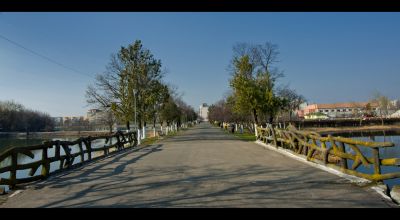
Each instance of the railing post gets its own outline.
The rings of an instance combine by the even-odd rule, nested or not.
[[[62,160],[60,159],[61,155],[60,150],[60,142],[58,139],[55,143],[55,156],[56,158],[59,162],[59,170],[63,169],[63,166],[64,160]]]
[[[82,144],[83,140],[81,138],[79,141],[79,145],[81,160],[81,164],[83,164],[84,160],[84,154]]]
[[[121,142],[120,133],[118,133],[116,137],[117,139],[117,150],[120,150],[121,148]]]
[[[310,139],[310,138],[306,136],[305,139],[305,143],[303,147],[303,153],[304,155],[308,155],[308,150],[309,150],[307,145]]]
[[[51,142],[44,142],[44,148],[42,150],[42,163],[41,161],[42,167],[41,174],[43,179],[45,179],[49,176],[50,170],[50,162],[48,158],[48,149],[50,146]]]
[[[70,149],[68,144],[64,143],[63,145],[62,143],[62,146],[64,150],[66,158],[65,159],[65,164],[67,169],[69,169],[71,166],[73,162],[72,159]],[[64,164],[63,167],[64,168],[65,168]]]
[[[277,149],[278,147],[277,140],[275,132],[275,130],[272,124],[270,126],[273,139],[274,144],[276,147]]]
[[[325,142],[321,142],[321,146],[323,151],[322,152],[322,158],[323,162],[325,165],[328,164],[329,155],[328,151],[326,147],[326,143]]]
[[[348,169],[347,163],[347,159],[342,157],[340,159],[341,167],[344,169]],[[345,153],[345,147],[343,142],[339,142],[339,144],[338,148],[341,152]]]
[[[16,184],[17,176],[16,178],[17,168],[18,160],[17,155],[18,157],[18,152],[14,149],[12,150],[11,159],[11,163],[10,180],[10,188],[13,189],[15,188]]]
[[[133,132],[135,131],[131,132],[130,136],[131,140],[131,147],[134,147],[136,145],[135,132]]]
[[[91,141],[90,139],[86,139],[85,142],[86,147],[88,155],[88,159],[89,161],[92,160],[92,154]]]
[[[372,149],[374,164],[374,173],[377,174],[381,174],[380,161],[379,156],[380,158],[379,152],[379,148],[377,147],[373,147]]]

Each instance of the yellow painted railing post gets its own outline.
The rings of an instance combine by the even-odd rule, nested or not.
[[[381,174],[380,162],[379,153],[379,148],[377,147],[373,147],[375,148],[372,148],[373,155],[374,165],[374,174]]]
[[[344,169],[348,169],[347,163],[347,159],[346,158],[342,158],[340,159],[341,167]],[[345,153],[345,147],[343,142],[339,142],[339,144],[338,148],[341,152]]]

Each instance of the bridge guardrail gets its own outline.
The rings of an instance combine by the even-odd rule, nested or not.
[[[68,169],[74,166],[78,166],[94,159],[103,157],[109,154],[112,149],[118,151],[138,145],[136,132],[131,132],[123,133],[121,130],[113,134],[91,137],[91,136],[78,139],[74,141],[59,141],[61,140],[43,142],[42,144],[22,147],[17,147],[11,148],[0,154],[0,164],[4,164],[0,168],[0,174],[2,173],[9,172],[9,178],[0,178],[0,185],[8,185],[12,188],[19,184],[27,183],[39,180],[45,179],[50,175],[57,171]],[[29,175],[31,177],[17,178],[17,172],[23,170],[30,170]],[[104,146],[93,148],[92,143],[96,140],[101,140],[104,139]],[[31,157],[32,162],[21,164],[17,160],[22,157]],[[53,163],[59,163],[58,169],[56,169],[52,172],[50,172],[50,165]],[[54,156],[49,156],[49,149],[51,149],[54,148]],[[101,155],[95,156],[91,154],[97,152],[105,152]],[[74,164],[74,159],[80,156],[80,162]],[[41,155],[41,158],[35,158],[38,154],[34,155],[38,150]],[[39,175],[34,175],[39,168],[41,166],[41,171]],[[77,148],[78,152],[72,153],[73,148]],[[113,145],[112,141],[113,137],[116,141]],[[39,159],[40,160],[32,161],[35,159]]]
[[[382,173],[381,166],[400,166],[400,158],[380,158],[379,148],[395,147],[395,144],[391,142],[377,142],[356,140],[349,138],[337,137],[330,135],[324,137],[315,132],[300,131],[293,128],[286,129],[273,128],[270,125],[265,128],[257,127],[257,139],[268,144],[273,144],[276,148],[281,147],[292,151],[298,154],[305,155],[307,160],[328,166],[336,169],[348,174],[367,179],[374,182],[381,182],[384,180],[400,178],[400,172]],[[373,173],[362,172],[356,169],[361,165],[368,169],[373,168]]]

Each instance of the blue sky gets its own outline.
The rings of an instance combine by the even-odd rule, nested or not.
[[[286,77],[280,80],[305,96],[309,101],[321,103],[348,101],[366,101],[376,89],[391,98],[400,98],[400,13],[227,13],[165,13],[0,13],[0,34],[37,52],[53,59],[84,74],[80,74],[64,68],[32,54],[0,38],[0,100],[15,100],[30,108],[48,112],[53,116],[84,115],[88,108],[84,96],[87,85],[93,81],[93,76],[104,71],[111,54],[117,52],[121,46],[125,46],[137,39],[141,40],[145,47],[151,50],[157,59],[161,59],[166,72],[165,81],[176,85],[183,94],[183,99],[197,109],[200,104],[205,102],[210,104],[222,98],[229,89],[228,80],[230,76],[227,67],[232,55],[232,46],[238,42],[261,43],[268,41],[279,45],[281,62],[276,66],[284,71]]]

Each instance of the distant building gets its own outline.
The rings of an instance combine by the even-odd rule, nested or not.
[[[87,113],[87,118],[92,130],[101,131],[108,130],[110,129],[109,125],[110,127],[109,123],[112,123],[112,127],[115,128],[116,126],[114,122],[108,118],[111,116],[106,112],[99,109],[89,109]]]
[[[66,116],[62,117],[62,122],[61,126],[57,127],[56,125],[56,130],[62,130],[75,131],[88,130],[89,128],[89,124],[87,118],[84,116]]]
[[[58,131],[61,130],[61,129],[63,125],[63,117],[51,117],[54,123],[54,130]]]
[[[62,116],[63,124],[70,123],[78,123],[82,121],[85,121],[87,118],[83,116],[64,116],[63,118]]]
[[[56,126],[58,125],[62,125],[63,121],[63,117],[51,117],[53,120]]]
[[[301,118],[307,118],[305,117],[313,113],[321,113],[325,114],[328,118],[342,118],[351,117],[356,115],[361,114],[366,110],[368,103],[370,106],[370,110],[376,112],[377,112],[379,108],[379,104],[375,102],[345,102],[341,103],[323,104],[319,104],[303,105],[297,112],[297,116]]]
[[[98,109],[90,109],[89,111],[88,109],[87,115],[87,119],[88,119],[90,123],[96,122],[102,119],[104,114],[102,113],[104,112]]]
[[[208,121],[208,108],[209,108],[207,104],[206,103],[202,103],[204,104],[200,105],[199,110],[199,115],[202,121]]]
[[[391,100],[390,103],[394,108],[399,108],[400,106],[400,100],[396,99],[395,100]]]
[[[318,112],[314,112],[316,113],[311,113],[304,116],[305,119],[328,119],[329,117],[325,114]]]
[[[396,118],[400,118],[400,110],[397,111],[390,115],[390,117]]]

